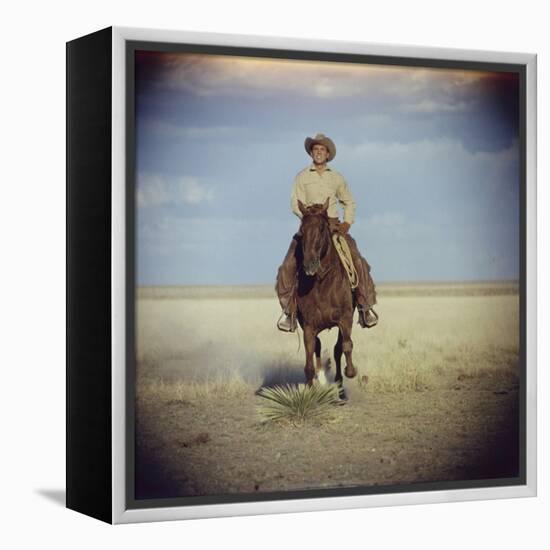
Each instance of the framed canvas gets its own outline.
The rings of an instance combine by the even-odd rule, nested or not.
[[[536,495],[536,55],[112,27],[67,43],[67,507],[108,522],[117,523],[530,496]]]

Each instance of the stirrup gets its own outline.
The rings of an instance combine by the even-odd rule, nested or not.
[[[366,310],[358,307],[358,313],[359,317],[358,322],[362,328],[371,328],[377,325],[379,319],[378,315],[372,307]]]
[[[283,311],[277,323],[277,328],[284,332],[295,332],[296,328],[296,321],[294,316],[287,314]]]

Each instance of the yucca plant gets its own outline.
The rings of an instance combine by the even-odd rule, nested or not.
[[[257,395],[266,399],[268,403],[260,406],[259,411],[266,421],[286,420],[295,423],[303,423],[307,420],[328,413],[333,406],[339,402],[337,386],[325,386],[317,385],[309,386],[302,384],[296,386],[287,384],[288,385],[261,388]]]

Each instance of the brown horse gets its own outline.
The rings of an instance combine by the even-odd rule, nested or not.
[[[306,356],[305,372],[307,383],[311,385],[315,376],[322,370],[321,361],[321,345],[318,335],[322,330],[339,327],[338,339],[334,349],[334,357],[336,368],[335,382],[339,385],[340,398],[345,399],[341,369],[341,357],[344,352],[346,360],[345,375],[349,378],[356,377],[357,371],[353,364],[352,355],[353,344],[351,338],[355,301],[348,277],[342,265],[332,241],[332,235],[327,212],[329,204],[328,198],[324,205],[318,204],[306,207],[299,201],[299,208],[303,215],[300,230],[300,241],[297,247],[298,277],[297,302],[297,318],[303,330]],[[315,353],[316,359],[315,367],[313,357]]]

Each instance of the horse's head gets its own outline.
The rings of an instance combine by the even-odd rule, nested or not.
[[[301,242],[303,257],[303,266],[305,273],[309,276],[313,276],[318,272],[321,263],[321,259],[327,252],[330,245],[330,233],[328,217],[328,212],[329,200],[328,197],[324,204],[315,204],[307,207],[300,201],[298,201],[299,208],[303,216],[300,231],[302,236]]]

